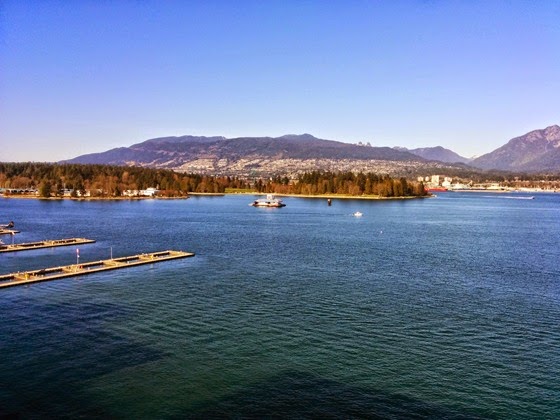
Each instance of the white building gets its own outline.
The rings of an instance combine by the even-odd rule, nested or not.
[[[159,191],[155,188],[151,187],[144,190],[140,190],[138,195],[152,197]]]
[[[123,195],[126,196],[135,197],[139,196],[146,197],[154,197],[157,193],[159,190],[155,188],[151,187],[146,189],[140,190],[127,190],[123,192]]]

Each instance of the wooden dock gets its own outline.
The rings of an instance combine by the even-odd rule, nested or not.
[[[0,235],[14,234],[19,233],[20,233],[20,231],[12,229],[0,229]]]
[[[179,251],[168,250],[159,252],[122,257],[111,259],[50,268],[15,273],[4,275],[0,275],[0,288],[22,285],[71,277],[118,269],[131,267],[182,258],[193,257],[194,253]]]
[[[95,240],[83,238],[67,238],[69,239],[48,240],[35,242],[14,244],[0,244],[0,253],[5,252],[11,252],[55,247],[65,246],[86,244],[95,242]]]

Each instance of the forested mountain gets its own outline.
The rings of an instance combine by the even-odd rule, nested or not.
[[[309,134],[275,137],[241,137],[237,138],[188,136],[155,138],[127,147],[116,148],[105,152],[84,155],[60,163],[87,163],[162,168],[185,172],[221,176],[267,176],[286,175],[293,176],[314,170],[368,172],[383,173],[395,176],[410,176],[428,173],[453,173],[470,171],[465,165],[485,170],[498,170],[514,172],[560,172],[560,127],[555,125],[542,130],[536,130],[512,140],[497,150],[473,160],[468,159],[440,146],[408,150],[404,148],[375,147],[361,144],[350,144],[337,141],[319,139]]]
[[[520,171],[533,172],[560,172],[560,128],[557,124],[544,129],[532,131],[522,136],[514,138],[506,144],[492,152],[482,156],[472,161],[470,165],[484,169],[495,169],[520,172]]]
[[[189,136],[156,138],[126,147],[117,148],[105,152],[85,155],[60,163],[86,163],[137,166],[173,169],[179,171],[212,175],[249,176],[264,176],[287,175],[291,176],[316,170],[331,171],[355,171],[383,173],[395,176],[411,175],[412,169],[425,168],[436,170],[446,165],[427,161],[411,153],[387,147],[373,147],[320,139],[308,134],[302,135],[287,135],[275,138],[269,137],[244,137],[228,139],[223,137],[203,137]]]
[[[275,138],[269,137],[245,137],[237,138],[184,136],[178,137],[167,137],[152,139],[127,147],[116,148],[105,152],[79,156],[64,163],[97,163],[119,165],[131,165],[176,168],[181,168],[193,160],[206,159],[235,161],[250,158],[297,159],[365,159],[405,161],[410,160],[418,160],[418,156],[386,147],[370,147],[345,143],[336,141],[319,139],[309,134],[301,135],[287,135]]]

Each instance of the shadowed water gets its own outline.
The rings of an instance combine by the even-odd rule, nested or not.
[[[18,242],[81,236],[98,240],[95,244],[79,246],[81,262],[168,249],[195,251],[194,258],[0,290],[0,415],[15,414],[27,417],[196,418],[220,417],[443,418],[556,418],[560,413],[560,304],[560,195],[540,194],[533,200],[516,200],[494,195],[448,193],[429,200],[385,201],[335,200],[330,208],[324,200],[285,198],[287,207],[280,209],[249,208],[252,196],[201,197],[186,200],[85,202],[0,199],[0,218],[16,221]],[[0,274],[24,270],[76,263],[76,247],[0,254]],[[351,217],[359,209],[362,218]]]

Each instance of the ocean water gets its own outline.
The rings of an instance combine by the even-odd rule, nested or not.
[[[533,200],[520,200],[521,194],[443,193],[432,199],[393,201],[334,200],[330,208],[323,199],[285,198],[285,209],[250,208],[251,196],[195,197],[184,200],[109,201],[88,202],[0,199],[0,224],[13,219],[21,232],[13,240],[20,242],[76,237],[96,239],[97,243],[79,246],[81,262],[169,249],[196,252],[192,258],[0,290],[0,416],[27,418],[430,418],[560,418],[560,194],[537,194]],[[0,254],[0,274],[76,263],[76,246]],[[359,209],[361,218],[351,216]]]

